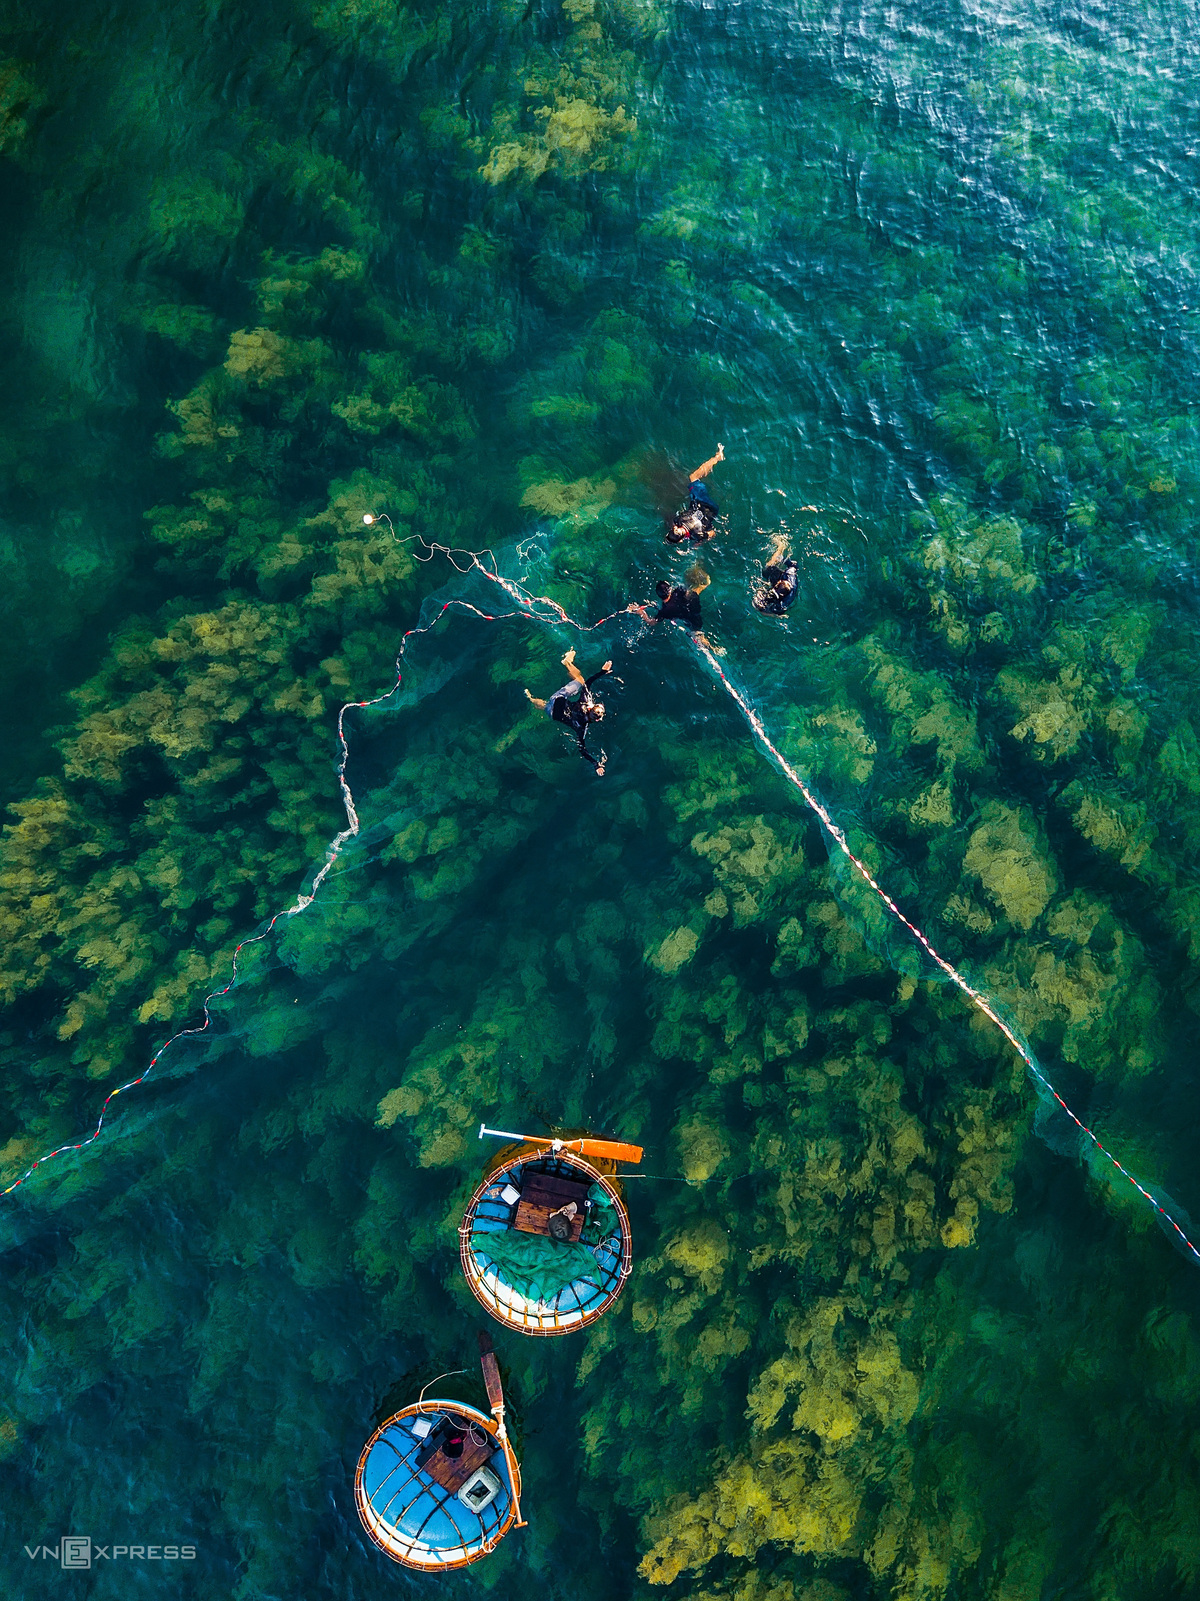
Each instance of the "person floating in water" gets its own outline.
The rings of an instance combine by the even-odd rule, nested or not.
[[[711,496],[703,480],[724,457],[723,445],[719,444],[715,454],[689,475],[689,496],[685,508],[672,519],[666,535],[667,543],[679,544],[691,541],[703,541],[712,538],[719,507]]]
[[[684,585],[673,586],[666,580],[660,580],[655,587],[661,604],[652,616],[647,608],[642,607],[642,614],[651,625],[664,620],[679,621],[691,629],[700,643],[720,654],[724,652],[713,646],[702,631],[700,595],[712,580],[697,562],[687,572]]]
[[[605,775],[604,759],[597,759],[586,747],[586,736],[590,725],[603,719],[606,707],[592,696],[591,687],[598,679],[612,672],[612,661],[606,661],[598,672],[586,678],[575,664],[573,647],[561,658],[570,675],[570,681],[547,699],[535,698],[526,687],[525,695],[533,705],[545,710],[551,719],[570,728],[575,735],[579,755],[594,765],[598,778]]]
[[[761,612],[776,615],[783,615],[795,600],[798,589],[798,564],[788,553],[788,539],[786,535],[777,535],[769,561],[762,573],[764,584],[754,597],[754,606]]]

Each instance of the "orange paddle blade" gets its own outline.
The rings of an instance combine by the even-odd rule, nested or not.
[[[628,1143],[585,1137],[558,1141],[551,1137],[527,1135],[491,1129],[481,1122],[479,1133],[480,1140],[485,1134],[531,1145],[551,1148],[555,1146],[597,1159],[635,1164],[640,1163],[643,1155],[643,1148]]]
[[[621,1142],[587,1138],[576,1141],[565,1142],[567,1149],[577,1149],[581,1155],[595,1157],[601,1159],[636,1164],[641,1162],[643,1155],[643,1148],[638,1146]]]

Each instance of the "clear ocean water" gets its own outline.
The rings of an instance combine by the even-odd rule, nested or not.
[[[234,948],[304,896],[342,826],[336,717],[350,701],[347,773],[360,822],[309,904],[241,952],[238,979],[109,1111],[101,1138],[42,1165],[0,1201],[0,1589],[6,1597],[369,1598],[393,1594],[708,1601],[1161,1601],[1200,1585],[1198,1246],[1200,851],[1197,8],[1181,5],[484,0],[401,7],[392,0],[187,0],[176,6],[9,1],[0,15],[0,572],[5,837],[0,857],[0,1178],[12,1186],[45,1151],[87,1138],[103,1102],[228,985]],[[362,1535],[350,1492],[361,1443],[429,1380],[477,1404],[476,1307],[458,1272],[456,1224],[486,1158],[478,1122],[540,1134],[590,1129],[646,1147],[626,1186],[637,1264],[617,1309],[587,1334],[536,1341],[494,1330],[522,1454],[528,1526],[475,1568],[433,1580],[392,1567]],[[691,574],[720,668],[909,918],[1007,1021],[1101,1151],[844,862],[687,632],[622,609]],[[554,691],[570,647],[587,673],[612,658],[600,779],[526,697]],[[717,538],[697,549],[667,547],[662,524],[719,441]],[[754,584],[777,538],[799,562],[798,600],[783,619],[753,610]],[[41,1552],[68,1535],[109,1551],[80,1572]],[[117,1547],[194,1549],[186,1560],[110,1555]]]

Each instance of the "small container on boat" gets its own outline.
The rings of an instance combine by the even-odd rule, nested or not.
[[[469,1287],[488,1312],[507,1326],[531,1335],[555,1335],[583,1328],[598,1319],[615,1301],[633,1265],[629,1217],[612,1173],[618,1161],[640,1162],[641,1148],[597,1139],[535,1140],[522,1138],[500,1153],[473,1194],[460,1227],[460,1257]]]
[[[504,1410],[498,1370],[489,1339],[481,1335],[480,1344],[493,1418],[464,1402],[422,1398],[382,1423],[363,1448],[353,1483],[357,1510],[368,1536],[384,1553],[402,1565],[427,1572],[461,1568],[489,1554],[514,1524],[520,1527],[520,1471],[504,1426]]]

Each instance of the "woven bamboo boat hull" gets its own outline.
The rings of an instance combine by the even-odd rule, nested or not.
[[[397,1412],[375,1431],[361,1453],[354,1480],[355,1503],[363,1526],[372,1542],[391,1559],[407,1567],[425,1571],[445,1571],[465,1566],[489,1554],[514,1524],[520,1493],[520,1473],[514,1456],[501,1447],[496,1422],[469,1405],[458,1401],[426,1400]],[[434,1424],[446,1416],[456,1420],[476,1437],[484,1436],[495,1446],[487,1465],[502,1487],[493,1501],[479,1512],[465,1505],[453,1489],[446,1489],[415,1462],[423,1443],[411,1426],[419,1418]]]
[[[504,1326],[532,1335],[545,1336],[569,1333],[595,1322],[615,1301],[632,1269],[632,1245],[629,1218],[618,1185],[611,1174],[612,1164],[598,1164],[570,1151],[549,1152],[543,1147],[519,1144],[499,1153],[473,1194],[460,1227],[460,1257],[467,1282],[480,1304]],[[492,1252],[499,1238],[511,1229],[516,1204],[503,1199],[507,1186],[522,1192],[532,1175],[574,1179],[599,1188],[616,1221],[604,1238],[589,1246],[591,1258],[584,1271],[551,1294],[540,1294],[517,1282]]]

